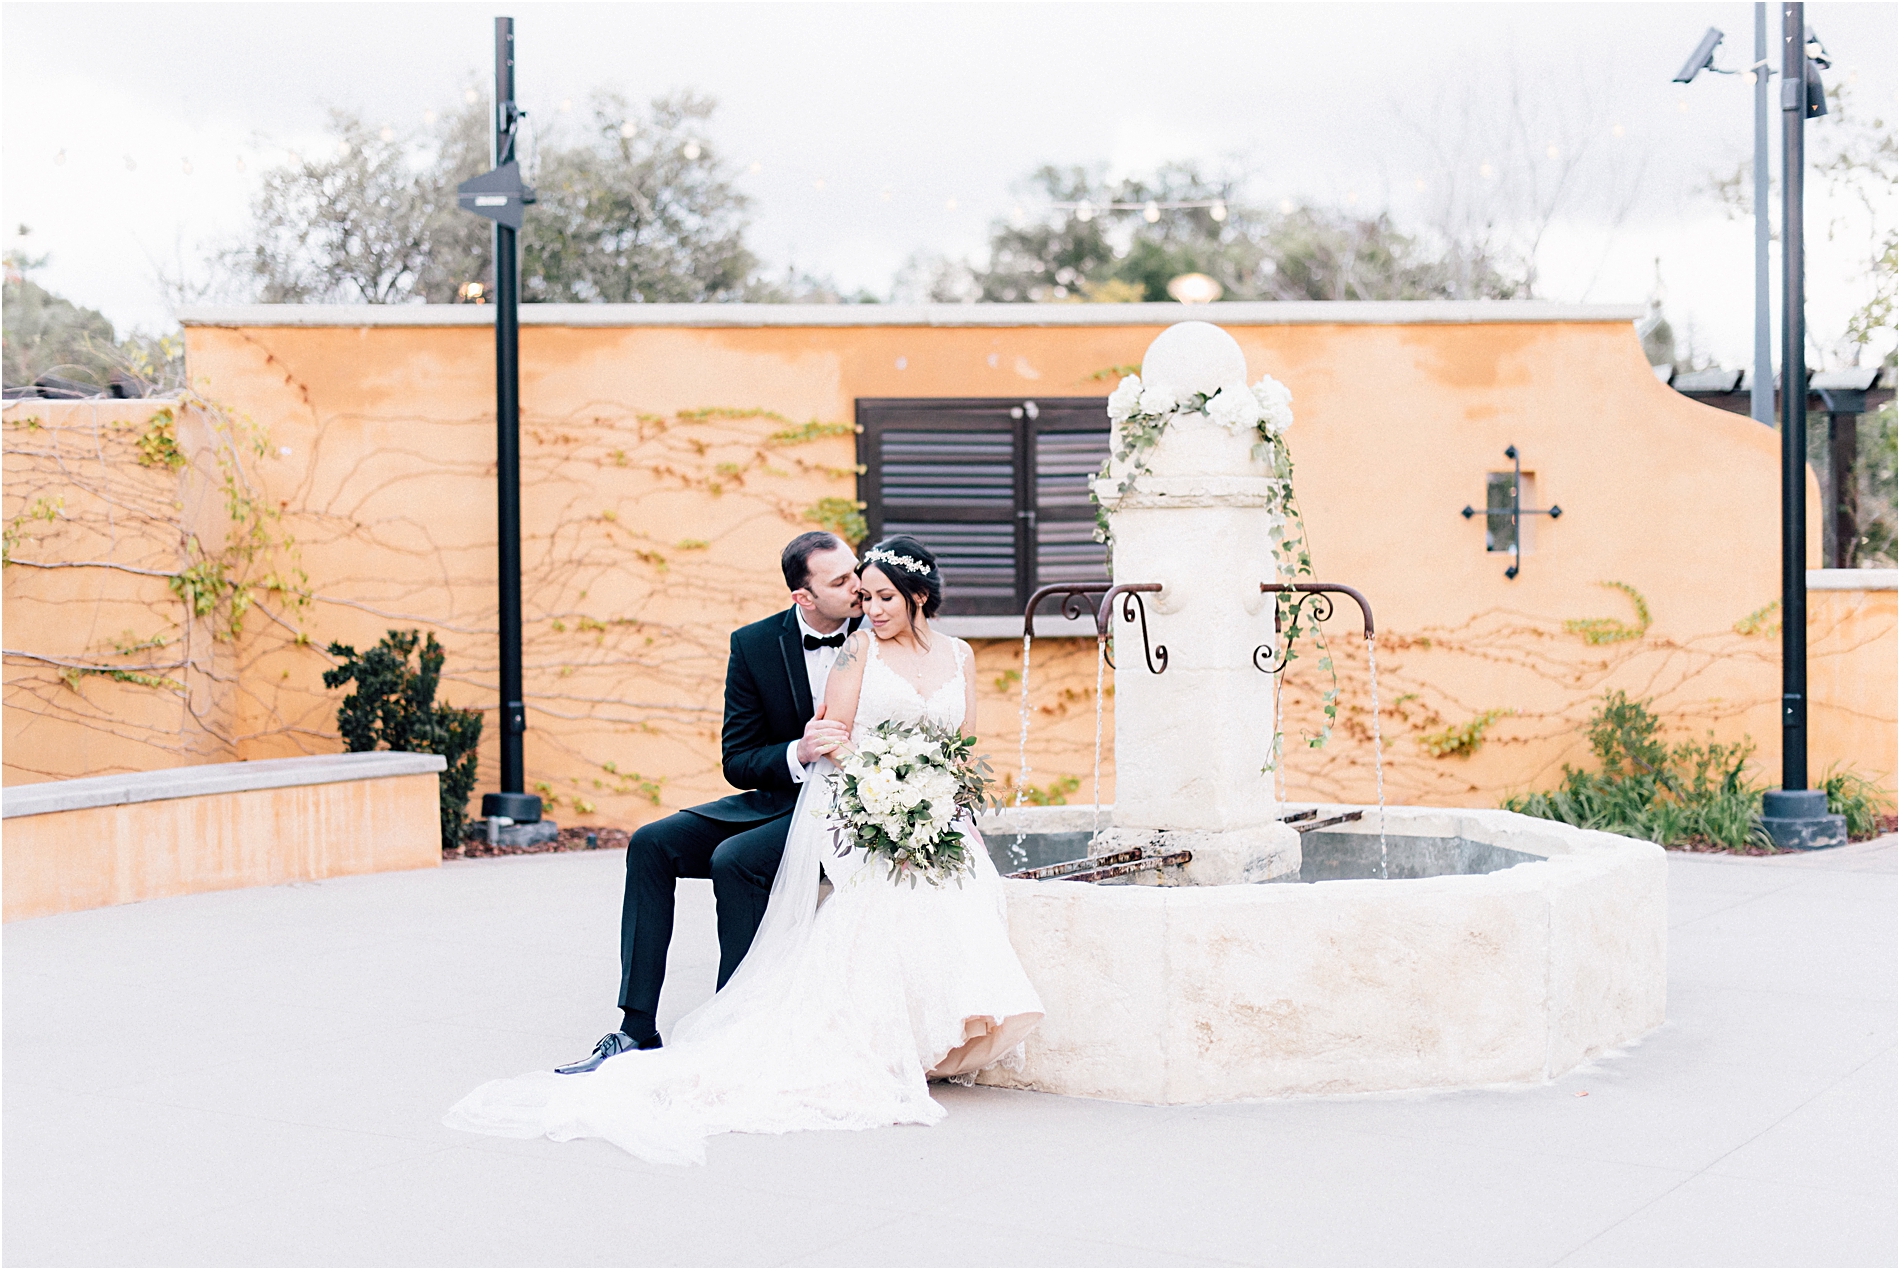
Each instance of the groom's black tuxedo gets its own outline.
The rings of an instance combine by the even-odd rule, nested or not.
[[[799,791],[787,759],[787,746],[800,739],[815,710],[796,607],[736,630],[731,636],[722,735],[722,769],[726,780],[742,792],[679,812],[638,829],[629,842],[621,934],[622,972],[620,1007],[651,1017],[657,1007],[673,925],[675,884],[679,877],[710,877],[714,883],[721,954],[718,985],[722,987],[743,958],[763,917]]]

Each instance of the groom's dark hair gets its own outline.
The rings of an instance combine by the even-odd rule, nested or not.
[[[810,581],[809,557],[818,552],[848,545],[837,535],[826,531],[810,531],[797,536],[784,548],[781,558],[782,570],[788,589],[794,591],[808,586]]]

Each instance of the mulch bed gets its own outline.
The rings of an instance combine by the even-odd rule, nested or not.
[[[1669,845],[1666,849],[1693,853],[1726,854],[1748,856],[1766,856],[1788,854],[1792,852],[1778,848],[1758,846],[1734,847],[1703,841],[1691,841],[1685,843]],[[1900,824],[1900,817],[1886,815],[1879,818],[1876,837],[1894,833]],[[1858,838],[1851,841],[1870,841],[1872,838]]]
[[[444,859],[467,859],[502,856],[609,849],[625,849],[629,839],[628,831],[616,828],[573,826],[561,828],[555,840],[531,846],[492,846],[487,842],[485,825],[479,820],[473,823],[460,848],[442,853]]]

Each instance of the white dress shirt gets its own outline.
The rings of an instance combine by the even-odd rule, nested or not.
[[[826,646],[817,648],[804,648],[803,655],[814,708],[823,701],[830,670],[836,659],[840,648]],[[806,767],[799,762],[797,754],[800,741],[794,741],[788,744],[787,759],[794,784],[803,784],[806,778]],[[802,644],[804,635],[827,639],[806,623],[801,607],[795,613]],[[844,634],[849,626],[848,622],[833,634]]]

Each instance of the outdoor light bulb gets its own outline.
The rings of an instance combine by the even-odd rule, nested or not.
[[[1294,210],[1294,205],[1291,199],[1282,199],[1280,203],[1280,211],[1284,214],[1291,214]]]
[[[1151,200],[1145,206],[1142,214],[1145,221],[1151,224],[1158,222],[1161,214],[1157,203]]]
[[[1546,153],[1549,158],[1554,160],[1559,158],[1561,153],[1559,148],[1556,144],[1552,144],[1547,147]]]
[[[622,124],[619,130],[620,136],[624,139],[631,139],[637,132],[637,125],[631,121],[627,121]]]
[[[685,158],[690,161],[698,159],[702,152],[698,143],[694,141],[688,141],[682,148],[682,153]]]
[[[1492,164],[1485,162],[1480,165],[1479,172],[1480,176],[1488,179],[1494,176],[1495,170]]]
[[[887,186],[880,190],[880,197],[881,201],[889,202],[892,198],[893,192],[891,188]]]
[[[379,131],[378,135],[380,140],[386,143],[393,141],[396,134],[392,127],[385,125]]]
[[[1167,293],[1176,300],[1184,304],[1208,303],[1218,299],[1222,293],[1222,286],[1210,276],[1197,272],[1179,275],[1170,280],[1166,287]]]
[[[465,90],[464,98],[466,102],[472,104],[478,101],[479,95],[477,91],[473,89]]]
[[[748,172],[755,174],[762,172],[763,168],[762,162],[755,160],[748,165]]]
[[[348,157],[351,152],[351,145],[346,141],[339,141],[336,147],[336,153],[339,158]]]
[[[182,171],[183,175],[189,176],[193,174],[193,166],[189,158],[184,158],[181,163]]]
[[[1818,41],[1810,40],[1805,49],[1807,57],[1814,59],[1819,59],[1825,57],[1826,53],[1824,46]]]
[[[1348,191],[1346,195],[1346,200],[1349,205],[1353,205],[1358,202],[1359,196],[1357,191]]]
[[[1416,190],[1422,192],[1426,190],[1427,186],[1427,182],[1422,178],[1415,178],[1414,185]]]
[[[559,110],[563,113],[571,112],[572,107],[572,103],[571,99],[563,99],[559,106]]]
[[[1690,108],[1687,99],[1680,99],[1677,104],[1677,109],[1679,113],[1688,113]]]
[[[946,210],[953,211],[957,209],[957,201],[954,197],[946,200],[945,206]]]
[[[55,165],[63,165],[66,160],[66,153],[63,148],[56,153],[53,161]]]
[[[436,122],[438,118],[438,114],[432,109],[423,111],[422,119],[425,126],[433,126]]]
[[[822,178],[814,180],[813,185],[814,190],[822,192],[826,187],[826,181]]]
[[[1624,137],[1626,130],[1622,124],[1618,123],[1612,126],[1611,131],[1613,136],[1618,137]]]
[[[1078,221],[1085,222],[1092,221],[1095,213],[1093,208],[1088,202],[1082,202],[1075,209],[1075,217]]]
[[[235,161],[235,170],[241,173],[246,170],[246,163],[242,156],[238,156]]]
[[[1216,202],[1210,209],[1209,213],[1212,219],[1218,222],[1222,222],[1227,218],[1228,212],[1225,204]]]

